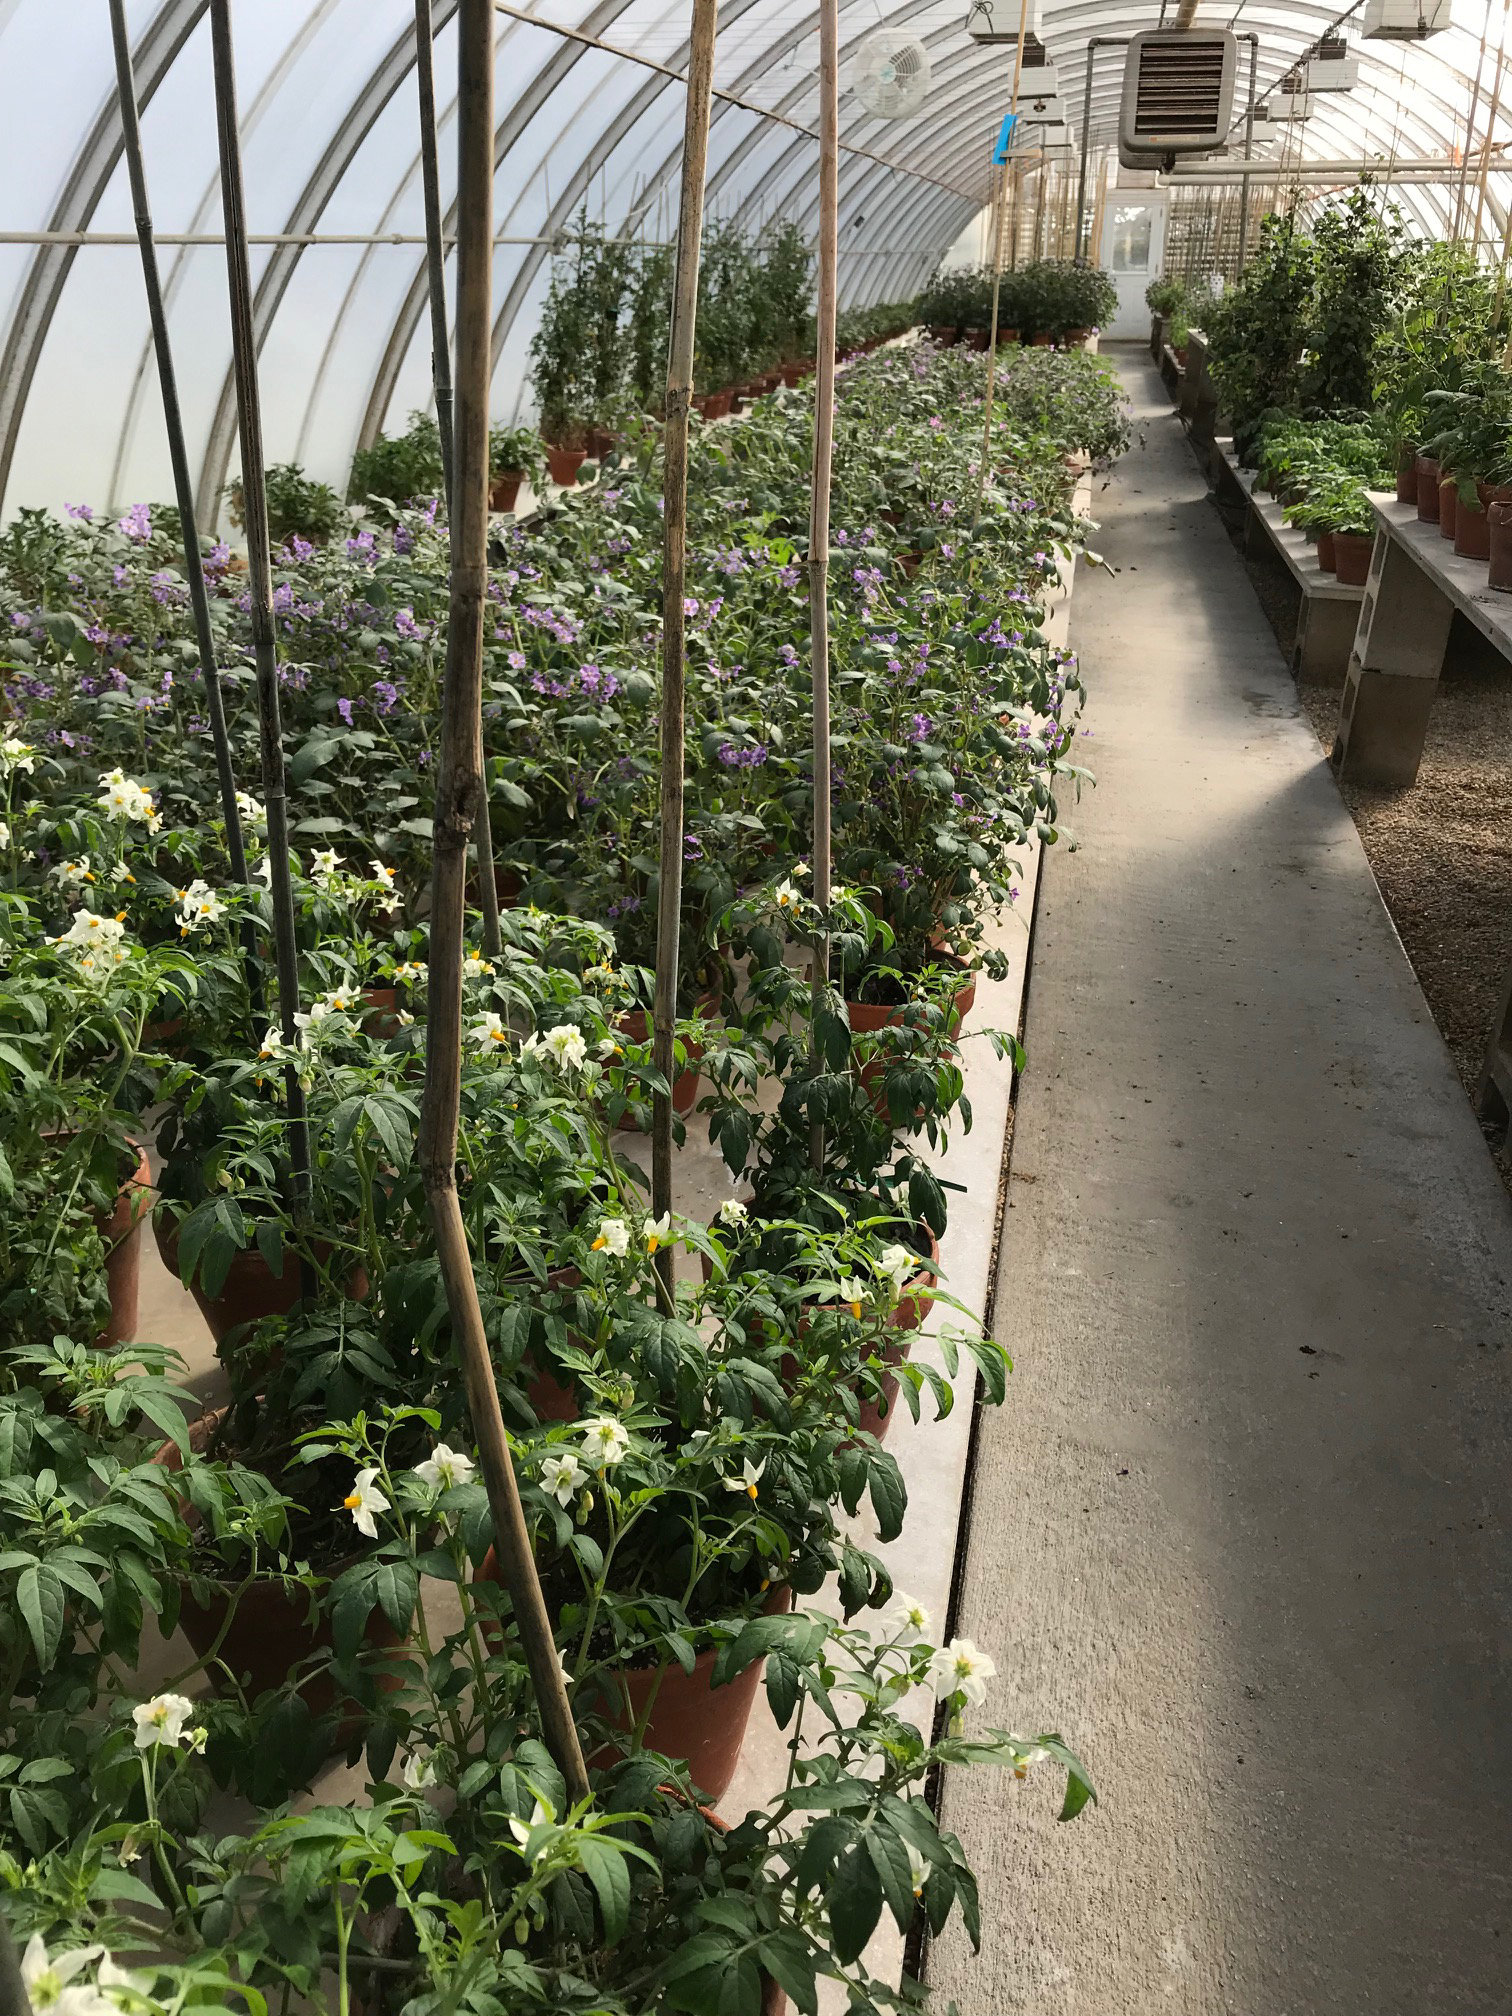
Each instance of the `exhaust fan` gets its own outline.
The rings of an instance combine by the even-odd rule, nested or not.
[[[1119,160],[1126,166],[1150,166],[1172,156],[1207,153],[1224,142],[1231,124],[1237,56],[1236,38],[1227,30],[1156,31],[1146,30],[1133,36],[1126,61],[1119,129]]]

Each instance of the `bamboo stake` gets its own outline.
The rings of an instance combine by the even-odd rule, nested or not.
[[[718,0],[694,0],[687,85],[678,231],[665,400],[662,684],[660,714],[660,849],[652,1062],[668,1089],[654,1094],[652,1125],[652,1213],[658,1219],[672,1210],[672,1101],[684,838],[685,712],[685,595],[689,427],[701,242]],[[673,1289],[673,1251],[669,1243],[659,1249],[654,1262],[669,1303]]]
[[[984,499],[991,461],[991,438],[998,338],[1002,260],[1002,221],[1000,204],[993,254],[993,287],[988,354],[987,382],[984,400],[984,435],[978,486],[977,513],[979,518]],[[1011,97],[1010,112],[1016,116],[1027,26],[1028,0],[1022,0]],[[1005,161],[1001,188],[1005,196],[1009,186],[1009,163]],[[1016,128],[1010,129],[1009,146],[1010,154],[1016,133]],[[1014,262],[1016,266],[1016,203]]]
[[[446,1296],[495,1530],[495,1548],[513,1609],[541,1718],[543,1735],[574,1803],[588,1796],[587,1775],[522,1510],[487,1344],[456,1186],[455,1172],[461,1077],[462,967],[468,844],[481,793],[480,697],[487,574],[487,452],[491,317],[491,248],[493,176],[493,10],[489,0],[462,0],[458,10],[459,70],[458,286],[454,512],[451,545],[450,602],[434,824],[433,902],[429,956],[427,1064],[418,1149]]]
[[[185,566],[213,747],[232,879],[244,885],[250,882],[198,533],[194,518],[194,500],[174,365],[162,293],[147,186],[124,0],[109,0],[125,155],[164,411],[164,417],[184,551]],[[245,966],[250,1005],[255,1018],[262,1014],[263,997],[254,926],[248,918],[243,923]]]
[[[291,1053],[285,1063],[293,1201],[298,1216],[308,1202],[310,1167],[308,1123],[297,1058],[299,987],[293,892],[289,864],[289,834],[261,418],[238,118],[230,0],[210,0],[211,35],[234,372],[242,461],[243,514],[248,545],[248,587],[253,644],[281,1035]]]
[[[427,271],[432,344],[433,382],[449,521],[454,508],[453,393],[445,285],[445,255],[441,212],[434,86],[431,0],[415,0],[416,59],[427,255]],[[489,799],[486,787],[479,799],[476,822],[476,855],[484,949],[490,959],[497,959],[502,949],[497,885],[494,870]]]
[[[819,0],[819,208],[814,435],[808,559],[813,720],[813,900],[822,918],[812,957],[811,1057],[818,1062],[818,1018],[829,987],[829,940],[827,922],[832,882],[831,734],[828,613],[828,589],[837,305],[838,222],[838,0]],[[820,1122],[810,1129],[810,1157],[816,1174],[823,1169],[825,1132]]]

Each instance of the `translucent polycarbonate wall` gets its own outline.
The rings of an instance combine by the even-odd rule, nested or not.
[[[236,0],[235,26],[249,224],[254,235],[320,240],[253,247],[268,455],[343,485],[354,448],[429,402],[430,368],[415,90],[413,0]],[[0,0],[0,509],[83,500],[115,507],[171,489],[120,140],[106,0]],[[501,419],[528,415],[527,350],[549,276],[551,243],[582,207],[613,230],[664,238],[674,227],[681,121],[689,0],[546,0],[498,14],[494,413]],[[966,0],[842,0],[841,299],[857,305],[911,294],[979,210],[992,188],[989,148],[1011,91],[1013,48],[977,46],[965,33]],[[1477,205],[1481,147],[1512,137],[1500,83],[1505,13],[1496,0],[1458,0],[1455,26],[1423,44],[1352,41],[1363,70],[1355,91],[1321,96],[1285,158],[1309,160],[1449,160],[1473,138],[1462,199],[1455,171],[1432,185],[1403,179],[1397,198],[1420,231],[1445,233]],[[817,107],[817,17],[803,0],[727,0],[721,11],[715,85],[743,103],[716,102],[708,160],[710,211],[754,224],[777,215],[814,228]],[[221,229],[206,0],[128,0],[149,179],[159,237],[214,237]],[[161,257],[202,523],[211,523],[236,457],[223,255],[218,243],[163,244]],[[933,74],[923,110],[891,122],[867,114],[849,87],[849,62],[862,37],[884,22],[924,40]],[[1079,143],[1089,38],[1126,36],[1159,20],[1158,4],[1041,0],[1036,10]],[[1340,11],[1321,5],[1249,0],[1234,25],[1257,35],[1261,96]],[[454,185],[455,0],[433,0],[444,202]],[[1117,115],[1123,52],[1109,42],[1092,54],[1091,143],[1105,145]],[[1497,166],[1486,184],[1481,235],[1499,251],[1510,178]],[[124,244],[9,242],[48,234],[124,235]]]

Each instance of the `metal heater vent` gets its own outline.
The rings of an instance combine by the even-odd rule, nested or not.
[[[1224,141],[1231,121],[1237,54],[1236,38],[1227,31],[1162,32],[1144,31],[1133,38],[1126,62],[1119,135],[1120,157],[1129,166],[1167,155],[1210,152]]]

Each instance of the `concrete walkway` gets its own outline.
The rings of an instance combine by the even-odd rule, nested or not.
[[[1084,569],[1071,618],[1092,694],[1081,752],[1100,780],[1072,817],[1083,851],[1053,850],[1045,863],[998,1305],[999,1334],[1017,1359],[1007,1406],[983,1419],[960,1625],[1000,1666],[983,1719],[1023,1729],[1059,1728],[1086,1758],[1103,1803],[1068,1827],[1055,1826],[1049,1784],[951,1774],[944,1809],[981,1877],[985,1950],[976,1962],[956,1932],[933,1949],[928,1978],[968,2016],[1323,2016],[1496,2016],[1512,2007],[1512,1450],[1512,1213],[1273,640],[1151,368],[1128,349],[1116,353],[1147,435],[1092,506],[1115,576]]]

